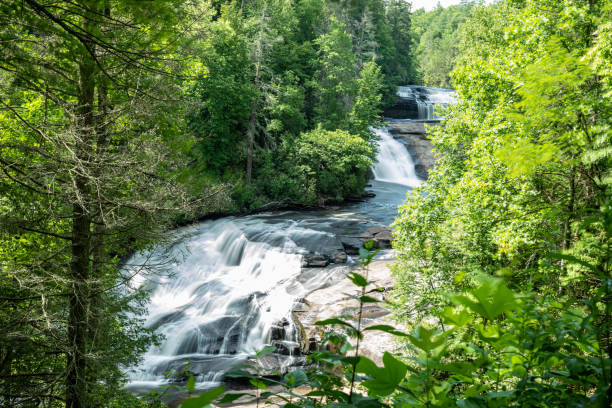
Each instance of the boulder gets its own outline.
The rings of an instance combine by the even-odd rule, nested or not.
[[[340,251],[338,252],[337,252],[333,260],[333,263],[338,264],[342,263],[346,263],[348,258],[346,252]]]
[[[391,242],[394,238],[392,232],[388,230],[387,230],[380,232],[374,236],[374,240],[376,248],[381,249],[389,249],[393,246],[391,246]]]
[[[308,254],[303,257],[302,266],[305,267],[327,267],[330,263],[330,259],[326,256],[321,255],[312,253]]]
[[[313,291],[306,297],[308,301],[308,310],[299,313],[299,319],[293,320],[303,326],[306,346],[302,345],[303,353],[311,353],[324,347],[316,340],[321,338],[323,330],[321,326],[317,326],[315,322],[343,315],[348,322],[355,324],[359,309],[359,305],[354,297],[348,295],[355,294],[357,290],[352,282],[348,279],[343,279],[329,286]],[[359,352],[381,365],[382,357],[386,351],[396,350],[398,346],[391,334],[375,331],[365,331]],[[389,260],[375,261],[371,264],[368,278],[377,284],[369,287],[368,296],[383,300],[384,293],[377,288],[389,288],[393,286],[394,282],[389,266]],[[365,304],[362,311],[363,315],[363,327],[375,325],[388,325],[397,326],[393,321],[389,310],[382,304]],[[351,270],[360,271],[359,266],[354,266]],[[400,326],[398,330],[406,330]]]
[[[363,232],[359,237],[360,240],[364,241],[368,241],[373,239],[374,238],[374,234],[367,232]]]
[[[374,235],[384,231],[389,231],[390,229],[386,227],[382,226],[376,226],[372,227],[368,227],[367,230],[370,233]]]
[[[363,241],[357,238],[351,237],[342,237],[341,240],[344,250],[348,255],[358,255],[359,251],[359,249],[363,247]]]
[[[271,327],[271,340],[274,341],[278,340],[282,340],[284,339],[286,335],[284,327],[276,325]]]

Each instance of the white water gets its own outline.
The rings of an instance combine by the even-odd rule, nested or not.
[[[375,133],[380,137],[379,146],[379,151],[373,172],[376,180],[404,185],[410,187],[415,187],[420,185],[422,181],[417,177],[413,160],[405,146],[401,143],[393,138],[388,129],[384,127],[375,129]]]
[[[405,198],[406,187],[416,187],[422,182],[415,174],[413,161],[405,146],[393,138],[387,128],[374,129],[380,138],[378,160],[373,170],[378,186],[374,183],[378,197],[337,214],[321,213],[272,213],[238,218],[232,217],[203,223],[179,231],[176,243],[168,248],[160,248],[150,253],[136,255],[127,262],[126,273],[131,273],[129,265],[158,264],[161,271],[157,277],[141,274],[135,279],[152,291],[151,301],[148,307],[147,325],[165,337],[161,344],[148,350],[141,365],[129,369],[130,387],[136,391],[168,383],[167,372],[179,373],[188,363],[201,389],[219,383],[223,374],[256,350],[273,343],[277,348],[272,365],[286,367],[299,363],[301,358],[296,327],[291,320],[291,312],[297,300],[313,290],[343,278],[347,270],[344,266],[310,269],[301,267],[305,253],[322,253],[325,249],[342,247],[339,236],[359,237],[365,225],[384,213],[385,224],[390,223],[395,214],[395,206]],[[433,113],[425,102],[423,114],[431,117]],[[401,87],[399,93],[414,93],[411,87]],[[436,100],[447,96],[439,95]]]
[[[178,370],[189,360],[193,365],[191,370],[202,375],[198,378],[199,382],[217,382],[223,373],[244,354],[263,347],[272,324],[286,315],[293,305],[294,296],[289,293],[288,285],[293,277],[300,273],[302,256],[298,253],[296,245],[290,238],[290,231],[276,236],[278,247],[273,247],[266,243],[248,240],[243,230],[250,228],[249,222],[220,220],[201,225],[188,232],[180,244],[174,246],[167,255],[180,260],[170,266],[172,276],[163,278],[153,290],[147,323],[166,337],[163,343],[147,352],[142,366],[130,374],[132,383],[165,382],[164,371]]]
[[[302,276],[303,246],[329,245],[330,233],[314,230],[308,225],[284,218],[262,215],[239,218],[228,218],[204,223],[183,230],[176,244],[168,249],[158,249],[152,253],[135,255],[127,264],[140,265],[147,257],[152,264],[169,258],[175,259],[156,280],[150,279],[141,283],[148,285],[152,291],[147,324],[165,337],[161,345],[151,348],[145,355],[141,365],[130,370],[130,388],[149,387],[168,382],[165,372],[178,373],[189,362],[201,388],[218,383],[224,373],[247,356],[271,343],[283,349],[272,365],[288,366],[299,360],[299,346],[295,328],[290,317],[295,301],[313,288],[337,277],[338,268],[329,268],[312,276]],[[273,327],[283,335],[272,340],[270,334]]]
[[[398,96],[402,98],[412,100],[417,104],[418,112],[417,120],[438,120],[442,118],[436,115],[436,108],[439,107],[443,109],[456,102],[456,95],[454,91],[448,89],[424,87],[412,85],[407,86],[402,86],[398,88]]]

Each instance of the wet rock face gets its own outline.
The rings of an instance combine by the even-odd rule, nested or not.
[[[325,267],[331,264],[342,264],[346,263],[348,259],[347,252],[341,250],[337,250],[333,255],[325,254],[322,255],[314,253],[311,253],[304,256],[302,262],[302,266],[306,268],[316,268]],[[356,249],[354,254],[358,254],[358,249]]]
[[[394,239],[392,231],[389,227],[381,226],[367,227],[367,231],[363,233],[360,237],[362,243],[370,241],[374,241],[374,247],[378,249],[392,249],[391,241]]]
[[[304,256],[302,262],[302,267],[325,267],[330,264],[330,260],[328,256],[311,253]]]
[[[409,122],[395,121],[390,123],[390,133],[397,139],[403,142],[412,157],[415,164],[415,172],[420,178],[427,179],[429,171],[435,164],[435,159],[432,150],[432,145],[426,134],[425,124],[418,122]],[[439,125],[439,123],[428,123],[428,125]]]
[[[338,264],[346,263],[348,258],[346,253],[342,251],[338,251],[340,252],[337,252],[333,260],[333,263]]]
[[[440,106],[444,107],[456,102],[456,95],[454,91],[450,89],[433,88],[415,85],[407,85],[398,87],[397,97],[395,105],[385,110],[384,116],[389,118],[422,120],[435,120],[440,118],[436,114],[436,107]]]
[[[341,240],[345,253],[349,255],[358,255],[359,251],[359,249],[363,247],[363,242],[361,239],[353,237],[342,237]]]

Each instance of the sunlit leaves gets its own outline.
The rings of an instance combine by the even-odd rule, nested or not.
[[[493,320],[499,316],[512,310],[516,309],[517,305],[515,295],[499,280],[487,279],[479,286],[468,293],[472,296],[460,295],[453,296],[453,300],[458,304],[465,306],[473,312],[489,320]]]
[[[368,375],[369,379],[365,380],[362,384],[368,391],[368,394],[372,396],[384,397],[394,392],[397,387],[402,381],[406,375],[408,369],[405,364],[387,352],[383,356],[383,361],[384,367],[380,368],[368,359],[361,357],[357,366],[357,370]]]

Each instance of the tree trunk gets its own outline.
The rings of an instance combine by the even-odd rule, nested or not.
[[[91,240],[91,261],[90,300],[87,323],[89,349],[92,354],[96,355],[101,350],[101,323],[103,310],[102,287],[104,259],[106,258],[105,243],[106,226],[105,228],[103,209],[100,204],[93,204],[90,211],[93,223],[93,230]],[[102,72],[98,72],[97,87],[96,141],[95,146],[95,161],[94,174],[96,178],[100,177],[104,170],[104,156],[108,142],[108,116],[111,109],[108,93],[107,80]],[[87,378],[88,392],[91,392],[91,387],[97,380],[95,367],[89,367]],[[110,7],[109,0],[105,0],[104,16],[110,20]]]
[[[66,379],[66,408],[86,408],[87,380],[86,382],[87,318],[89,306],[90,251],[91,247],[91,220],[88,204],[90,192],[89,182],[85,171],[92,158],[91,151],[94,127],[94,123],[95,63],[89,52],[92,48],[84,50],[79,65],[78,114],[75,147],[76,165],[75,174],[75,191],[72,207],[72,250],[69,277],[71,284],[69,299],[67,368]]]

